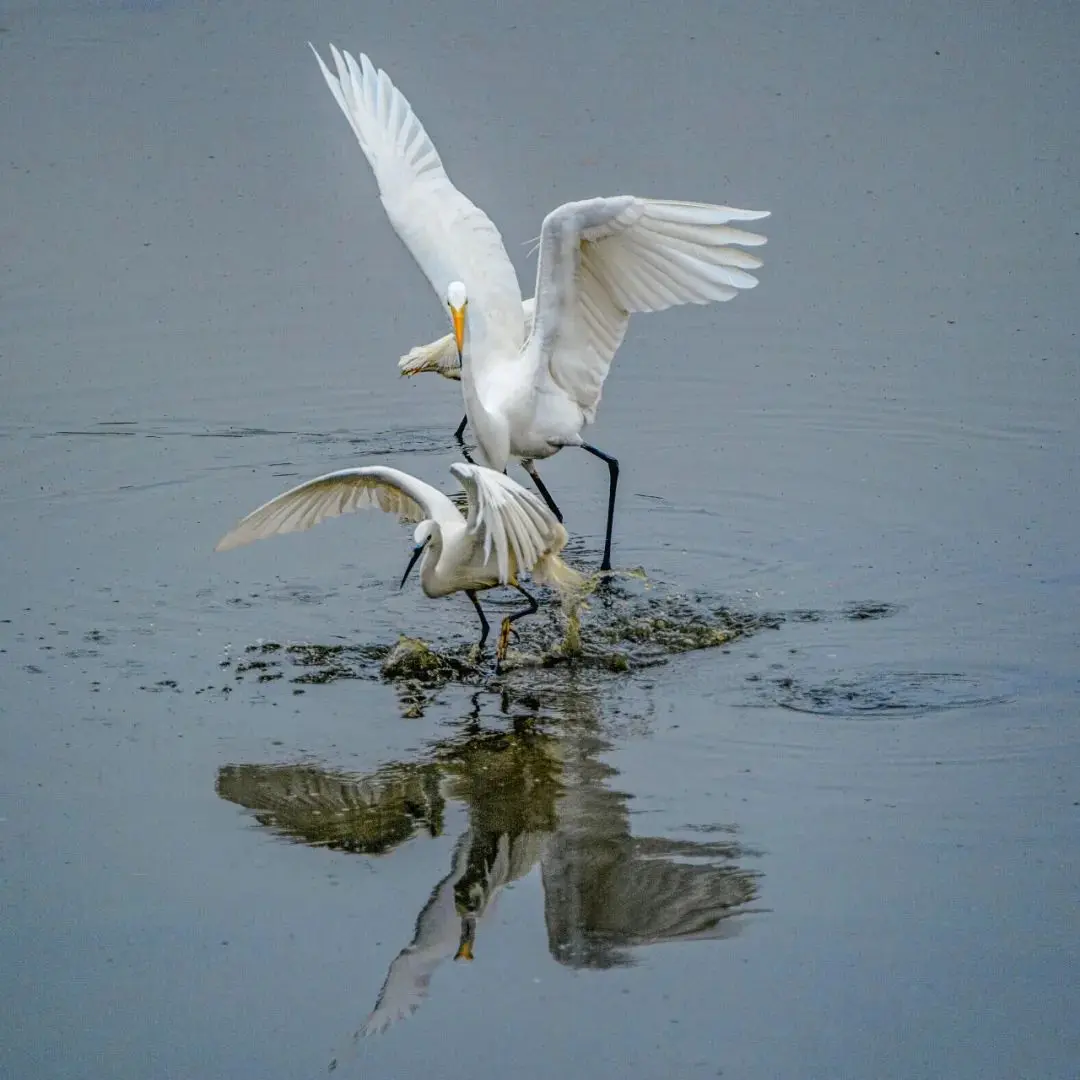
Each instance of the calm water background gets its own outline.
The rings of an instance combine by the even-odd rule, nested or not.
[[[203,3],[0,3],[0,646],[1,1074],[13,1077],[298,1077],[324,1074],[383,1077],[1061,1078],[1080,1077],[1078,534],[1080,214],[1076,5],[660,3]],[[813,613],[741,642],[620,679],[497,696],[449,686],[416,718],[377,680],[308,687],[234,679],[219,663],[259,639],[390,644],[401,631],[455,643],[475,633],[469,605],[395,590],[408,540],[392,521],[361,518],[224,556],[211,547],[238,516],[298,480],[362,461],[389,461],[449,489],[459,391],[439,379],[398,380],[395,358],[447,328],[433,295],[385,220],[369,171],[307,48],[306,41],[368,51],[410,96],[456,183],[494,217],[530,293],[529,239],[560,200],[626,191],[771,209],[761,288],[728,304],[635,319],[590,437],[623,463],[615,563],[643,567],[663,593],[697,592],[749,612]],[[436,779],[439,823],[375,856],[285,840],[248,813],[254,789],[298,763],[313,788],[381,770]],[[460,836],[470,852],[504,847],[507,886],[477,928],[474,963],[442,963],[414,1016],[349,1048],[433,889],[457,873]],[[544,468],[586,565],[600,558],[606,473],[599,462],[566,451]],[[881,605],[885,618],[843,617],[851,604]],[[701,926],[678,907],[701,890]],[[486,780],[512,762],[498,800]]]

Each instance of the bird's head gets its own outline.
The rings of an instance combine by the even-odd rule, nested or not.
[[[463,349],[465,322],[465,314],[468,302],[466,287],[463,282],[454,280],[447,286],[446,300],[452,320],[455,340],[460,360]]]
[[[412,569],[424,551],[434,532],[437,524],[432,520],[424,520],[414,530],[414,548],[408,564],[398,587],[402,589]]]

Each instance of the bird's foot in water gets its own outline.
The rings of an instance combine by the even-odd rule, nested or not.
[[[484,653],[484,649],[482,645],[478,643],[473,645],[469,651],[467,661],[473,668],[479,668],[483,659]]]
[[[609,568],[602,568],[596,572],[593,578],[594,584],[592,590],[601,596],[606,596],[610,597],[616,578],[622,576],[619,572],[608,567]]]
[[[505,617],[502,622],[497,643],[496,654],[497,663],[505,659],[509,645],[511,633],[513,632],[512,621],[510,617]]]

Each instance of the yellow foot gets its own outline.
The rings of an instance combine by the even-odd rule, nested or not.
[[[508,649],[510,636],[512,625],[510,618],[506,617],[502,622],[496,650],[496,657],[498,661],[504,660]]]

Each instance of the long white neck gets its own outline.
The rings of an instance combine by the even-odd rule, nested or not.
[[[508,463],[510,446],[507,422],[496,410],[489,410],[484,400],[483,387],[478,377],[478,369],[483,367],[477,363],[473,352],[474,338],[470,330],[471,317],[467,314],[464,323],[461,375],[461,380],[466,413],[470,427],[478,443],[484,462],[488,467],[502,471]]]
[[[421,558],[420,571],[421,586],[428,596],[438,595],[437,586],[437,566],[443,550],[443,540],[441,529],[436,527],[431,534]]]

